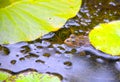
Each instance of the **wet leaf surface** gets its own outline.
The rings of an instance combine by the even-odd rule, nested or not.
[[[113,56],[119,56],[120,54],[120,42],[119,44],[120,40],[120,21],[112,21],[112,22],[101,24],[100,24],[97,26],[90,32],[89,37],[91,43],[95,48],[104,52],[105,53],[109,54]]]
[[[59,78],[56,76],[48,74],[42,74],[35,72],[31,71],[31,73],[29,70],[28,72],[24,72],[16,75],[13,75],[5,80],[4,82],[61,82]]]
[[[0,4],[3,4],[1,5],[0,6],[0,35],[1,39],[0,40],[0,44],[8,44],[24,41],[29,41],[34,40],[41,37],[43,35],[48,33],[52,31],[55,31],[61,28],[65,23],[68,19],[75,16],[79,10],[82,2],[81,1],[81,0],[46,0],[48,1],[42,0],[11,0],[3,1],[5,0],[0,0]]]
[[[2,82],[8,78],[12,75],[11,73],[4,70],[0,70],[0,82]]]

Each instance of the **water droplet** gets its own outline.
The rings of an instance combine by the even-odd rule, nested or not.
[[[44,48],[41,46],[37,46],[37,48],[42,49],[40,48]]]
[[[57,73],[45,72],[52,75],[54,75],[60,78],[60,80],[63,80],[63,76],[61,74]]]
[[[45,34],[43,37],[42,35],[42,39],[45,39],[52,38],[55,34],[51,32],[52,33]]]
[[[64,65],[68,66],[72,66],[72,63],[70,61],[66,61],[65,63],[64,61]]]
[[[94,5],[95,8],[99,7],[97,6],[99,5]]]
[[[46,47],[50,46],[51,44],[51,43],[46,41],[42,41],[42,42],[41,46]]]
[[[115,63],[115,66],[118,71],[120,71],[120,62],[119,61]]]
[[[39,60],[34,61],[37,63],[43,63],[44,65],[45,61],[39,59]]]
[[[109,5],[114,6],[115,6],[117,5],[113,2],[109,2]]]
[[[37,58],[40,56],[38,55],[33,53],[29,53],[29,55],[24,56],[27,58],[33,58],[31,57]]]
[[[52,56],[51,55],[50,53],[44,53],[43,56],[48,57]]]
[[[22,57],[18,59],[21,61],[26,60],[24,59],[26,58]]]
[[[102,5],[102,3],[99,3],[99,5]]]
[[[100,58],[98,58],[95,60],[99,63],[104,63],[104,60]]]
[[[16,57],[19,57],[19,55],[16,55]]]
[[[19,51],[24,54],[25,54],[31,51],[31,49],[27,46],[23,46],[20,48],[23,48]]]
[[[59,48],[61,50],[66,50],[61,46],[56,47]]]
[[[86,55],[85,51],[82,51],[78,54],[81,56],[85,56]]]
[[[57,53],[55,53],[56,58],[57,57],[61,57],[61,54]]]
[[[64,62],[64,64],[66,69],[70,69],[72,67],[72,63],[69,61],[68,61]]]
[[[16,62],[16,60],[11,60],[11,64],[15,64]]]
[[[86,55],[87,58],[91,58],[91,55]]]
[[[74,54],[77,50],[73,48],[71,51],[72,54]]]
[[[10,51],[7,47],[3,47],[2,49],[5,55],[9,55]]]
[[[107,19],[103,19],[103,21],[107,23],[108,22],[110,21]]]

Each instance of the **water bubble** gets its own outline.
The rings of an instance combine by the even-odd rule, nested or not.
[[[85,56],[86,55],[85,51],[81,51],[79,54],[79,56]]]
[[[24,54],[25,54],[31,51],[32,50],[28,47],[30,46],[22,46],[20,52]]]
[[[22,57],[18,59],[21,61],[26,60],[24,59],[26,58]]]
[[[72,63],[69,61],[65,61],[64,64],[66,69],[70,69],[72,67]]]
[[[100,58],[98,58],[95,60],[99,63],[104,63],[104,60]]]
[[[59,48],[60,50],[64,50],[66,49],[61,46],[56,47]]]
[[[95,8],[99,7],[97,6],[99,5],[94,5]]]
[[[55,54],[56,57],[61,57],[62,54],[56,53]]]
[[[15,64],[16,62],[16,60],[11,60],[11,64]]]
[[[34,58],[32,57],[37,58],[39,57],[39,55],[32,53],[30,53],[24,57],[29,58]]]
[[[46,41],[42,41],[42,42],[41,46],[45,47],[49,47],[51,44],[51,43]]]
[[[113,2],[109,2],[109,5],[116,6],[116,3]]]
[[[60,78],[60,80],[63,80],[63,76],[61,74],[57,73],[45,72],[52,75],[54,75]]]
[[[7,47],[2,47],[2,50],[5,55],[9,55],[10,51]]]
[[[119,71],[120,71],[120,61],[117,61],[115,64],[116,69]]]
[[[102,5],[101,1],[99,4],[100,5]]]
[[[109,22],[109,19],[103,19],[104,22]]]
[[[66,51],[64,47],[60,45],[55,48],[55,49],[61,53],[64,53]]]
[[[86,19],[85,22],[87,23],[91,22],[91,19]]]
[[[46,62],[44,61],[39,59],[34,62],[39,63],[45,64],[44,63]]]
[[[91,55],[86,55],[87,58],[91,58]]]
[[[42,46],[37,46],[37,48],[42,49],[44,47]]]
[[[49,53],[44,53],[43,56],[46,57],[50,57],[52,55]]]
[[[46,33],[43,37],[42,35],[42,39],[46,39],[51,38],[56,34],[51,32],[47,34]]]
[[[56,51],[55,55],[56,57],[60,57],[61,55],[62,54],[58,51]]]
[[[80,25],[87,26],[87,23],[83,22],[79,22],[82,24]]]
[[[19,55],[16,55],[16,57],[19,57]]]
[[[64,65],[68,66],[72,66],[72,63],[70,61],[66,61],[65,63],[64,61]]]

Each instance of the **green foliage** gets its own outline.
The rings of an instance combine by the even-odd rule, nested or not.
[[[40,74],[36,72],[24,72],[26,73],[17,74],[19,75],[14,75],[5,80],[5,82],[61,82],[59,78],[56,76],[45,74]]]
[[[97,49],[102,51],[106,53],[114,56],[119,55],[120,55],[120,20],[116,21],[112,21],[114,22],[100,24],[93,29],[90,33],[89,35],[90,43]]]
[[[82,0],[10,0],[4,1],[6,0],[0,0],[0,39],[1,37],[0,42],[2,44],[11,43],[15,43],[21,41],[29,41],[34,40],[51,31],[55,31],[62,27],[69,18],[74,17],[77,13],[80,7],[81,3]]]
[[[11,74],[3,71],[0,71],[0,82],[2,82],[6,79],[11,76]]]

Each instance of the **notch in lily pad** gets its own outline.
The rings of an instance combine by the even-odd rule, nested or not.
[[[115,20],[117,21],[113,21],[108,23],[102,23],[98,25],[92,30],[91,31],[89,34],[89,39],[91,44],[97,49],[107,54],[109,54],[113,56],[120,56],[120,20]]]
[[[28,72],[24,72],[16,75],[14,75],[5,80],[4,82],[61,82],[60,78],[56,76],[48,74],[41,74],[37,72],[29,71]]]

